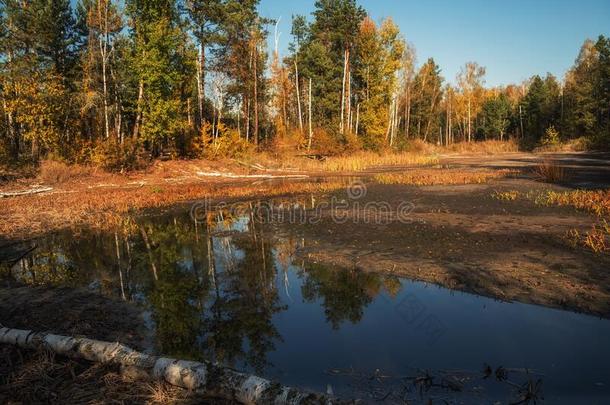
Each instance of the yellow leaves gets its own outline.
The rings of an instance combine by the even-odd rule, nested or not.
[[[40,145],[48,147],[55,145],[59,142],[60,133],[57,122],[65,113],[67,98],[65,89],[59,77],[51,73],[29,72],[31,74],[22,74],[6,83],[6,94],[10,94],[14,97],[7,97],[7,110],[13,113],[17,117],[23,129],[23,135],[25,139],[38,142]]]
[[[253,146],[244,138],[242,138],[237,130],[229,128],[224,124],[220,122],[216,127],[207,121],[204,121],[200,134],[193,142],[192,146],[193,150],[198,156],[210,159],[229,158],[239,158],[253,151]]]
[[[368,36],[372,36],[376,35],[377,29],[375,22],[368,16],[361,22],[360,27],[360,33],[361,37]]]

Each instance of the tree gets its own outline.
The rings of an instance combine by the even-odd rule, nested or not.
[[[109,106],[112,88],[116,89],[111,82],[111,69],[113,69],[111,55],[114,51],[114,43],[123,28],[123,22],[117,6],[110,0],[88,0],[79,2],[78,7],[79,22],[86,35],[85,50],[82,57],[82,92],[85,99],[85,111],[97,108],[96,104],[101,95],[103,110],[103,131],[96,131],[102,133],[107,140],[110,136],[110,115]],[[117,97],[115,95],[114,112],[115,116],[121,112]],[[114,132],[116,137],[120,139],[122,135],[121,128],[115,125]],[[122,120],[118,119],[115,124]]]
[[[404,50],[402,61],[402,82],[404,98],[404,113],[403,120],[405,131],[405,138],[409,138],[410,133],[409,133],[411,121],[411,108],[413,84],[415,75],[416,55],[415,47],[410,44],[406,44]]]
[[[480,106],[479,101],[483,83],[484,83],[485,68],[480,66],[475,62],[467,62],[458,75],[457,81],[467,102],[467,135],[469,143],[472,139],[472,117],[477,114]]]
[[[313,81],[313,97],[316,101],[317,118],[321,120],[321,124],[337,125],[339,134],[343,135],[346,124],[346,113],[352,100],[350,81],[351,69],[351,53],[357,38],[360,24],[366,14],[364,10],[356,4],[356,0],[319,0],[315,2],[314,18],[307,41],[302,47],[302,57],[299,64],[299,70]]]
[[[225,11],[220,26],[222,36],[219,45],[213,52],[215,59],[214,69],[224,72],[230,80],[227,91],[227,95],[233,104],[242,107],[247,139],[252,139],[256,145],[260,139],[259,131],[265,112],[263,107],[266,103],[267,91],[265,78],[266,54],[264,47],[267,32],[265,28],[271,21],[260,17],[257,10],[258,0],[239,1],[235,0],[229,0],[224,4]]]
[[[500,140],[504,140],[507,131],[510,123],[511,107],[508,97],[502,92],[489,98],[483,103],[481,114],[482,115],[481,120],[482,121],[481,128],[486,139],[489,137],[495,138],[496,137]]]
[[[360,119],[365,147],[378,149],[384,141],[391,141],[395,132],[397,88],[397,73],[400,69],[404,48],[404,43],[400,37],[398,27],[389,19],[384,21],[379,29],[371,18],[365,18],[361,24],[360,31],[356,44],[357,49],[354,78],[358,89],[356,93],[357,102],[361,105]],[[348,119],[350,130],[352,121]],[[353,114],[350,109],[348,115]]]
[[[1,11],[6,24],[0,51],[2,82],[2,102],[7,121],[6,127],[13,157],[17,159],[26,144],[30,145],[31,156],[36,158],[47,151],[64,152],[58,148],[61,139],[67,140],[70,135],[69,117],[73,111],[71,98],[76,57],[76,39],[75,24],[68,0],[37,0],[29,2],[25,8],[21,2],[14,0],[5,0]]]
[[[192,66],[188,63],[195,58],[189,57],[192,50],[179,19],[175,2],[170,0],[145,1],[141,0],[130,0],[127,4],[128,13],[131,19],[132,36],[134,45],[133,65],[139,81],[137,112],[134,124],[133,135],[150,146],[154,154],[158,154],[169,141],[173,141],[188,128],[185,111],[183,104],[185,100],[181,87],[184,77],[193,77]]]
[[[412,130],[418,138],[428,141],[431,135],[439,132],[435,130],[440,128],[440,109],[442,97],[442,85],[443,79],[440,74],[440,69],[433,59],[429,58],[427,62],[420,68],[415,77],[413,86],[412,113],[413,118],[412,123]]]
[[[555,77],[548,73],[544,80],[539,76],[534,76],[531,81],[528,91],[522,102],[525,120],[525,132],[526,142],[533,144],[539,142],[548,127],[558,120],[560,109],[560,87]]]
[[[201,128],[204,118],[205,87],[206,77],[206,49],[220,42],[220,25],[223,18],[224,9],[221,0],[186,0],[186,6],[192,27],[193,34],[197,40],[199,46],[197,62],[196,80],[197,84],[198,128]]]

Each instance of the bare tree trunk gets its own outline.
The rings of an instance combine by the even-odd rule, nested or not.
[[[258,45],[255,41],[254,50],[254,61],[253,65],[254,81],[254,90],[253,94],[254,102],[254,126],[253,130],[254,142],[257,146],[259,142],[259,128],[258,105],[258,74],[257,70],[258,66]]]
[[[387,142],[390,135],[392,127],[393,115],[394,108],[393,107],[393,99],[389,107],[389,111],[388,126],[386,132],[385,139]]]
[[[470,95],[468,98],[468,142],[471,142],[471,104]]]
[[[237,110],[237,125],[238,135],[240,139],[241,137],[241,107],[242,109],[241,103],[243,103],[243,101],[240,101],[240,105],[238,109]]]
[[[299,127],[301,132],[303,132],[303,124],[302,113],[300,95],[300,89],[299,78],[298,65],[296,59],[294,63],[295,67],[295,82],[296,86],[297,104],[298,109]]]
[[[308,102],[309,106],[308,111],[309,130],[308,149],[309,151],[311,148],[313,135],[312,114],[312,80],[310,77],[309,82],[309,93]]]
[[[343,75],[342,82],[341,103],[340,124],[339,128],[342,135],[344,132],[344,123],[345,101],[345,92],[347,76],[347,66],[348,52],[345,48],[344,55],[344,60]]]
[[[107,64],[108,60],[107,56],[108,54],[107,50],[108,38],[108,1],[99,1],[97,6],[98,16],[98,20],[101,25],[103,20],[104,31],[98,37],[102,68],[103,95],[104,115],[105,137],[107,140],[109,137],[108,101],[107,92]],[[104,15],[102,18],[102,2],[104,9]]]
[[[191,108],[191,98],[189,97],[187,97],[187,121],[189,129],[192,129],[192,125]]]
[[[60,355],[94,362],[121,366],[122,371],[138,379],[158,380],[205,395],[222,398],[246,404],[272,403],[277,404],[321,404],[342,403],[335,399],[322,394],[310,393],[284,386],[259,377],[238,372],[233,369],[212,364],[207,362],[201,363],[154,356],[138,352],[122,344],[101,341],[79,337],[73,337],[8,328],[0,326],[0,344],[14,345],[26,349],[45,349]]]
[[[348,65],[347,77],[347,81],[348,85],[347,88],[347,101],[346,101],[348,117],[347,116],[348,130],[351,131],[352,114],[351,103],[351,72]]]
[[[115,131],[119,139],[121,144],[122,144],[124,140],[124,136],[122,128],[122,105],[121,100],[119,94],[120,94],[118,85],[118,81],[114,72],[113,66],[114,66],[116,62],[114,58],[115,53],[114,50],[114,45],[113,43],[110,54],[113,56],[113,63],[110,64],[110,74],[114,86],[114,90],[115,98],[114,96],[115,108],[115,120],[114,118],[115,126]]]
[[[135,123],[134,125],[133,136],[134,139],[137,139],[139,135],[139,131],[142,118],[142,104],[144,89],[144,83],[142,79],[140,79],[137,103],[137,111]]]
[[[522,107],[523,106],[519,105],[519,115],[520,123],[521,135],[520,133],[522,140],[524,137],[524,129],[522,113]]]
[[[205,46],[201,42],[199,52],[199,57],[197,61],[197,83],[198,105],[198,113],[199,123],[200,129],[203,124],[205,92],[205,72],[204,74],[205,66]]]
[[[355,131],[356,136],[358,136],[359,130],[359,123],[360,107],[360,103],[357,104],[356,114]]]
[[[246,123],[246,140],[249,141],[250,135],[250,98],[247,98],[245,115]]]

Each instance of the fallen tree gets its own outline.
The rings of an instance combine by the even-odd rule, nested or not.
[[[20,196],[27,195],[42,193],[51,191],[54,189],[51,187],[39,187],[35,188],[31,188],[33,189],[15,191],[5,192],[0,192],[0,198],[4,198]]]
[[[99,363],[119,365],[123,371],[133,377],[158,380],[208,396],[232,400],[247,404],[332,404],[345,403],[322,394],[305,392],[294,388],[283,386],[260,377],[245,374],[229,368],[205,362],[194,362],[161,357],[141,353],[119,343],[113,343],[84,338],[65,336],[4,327],[0,324],[0,344],[14,345],[26,349],[45,349],[64,356]]]

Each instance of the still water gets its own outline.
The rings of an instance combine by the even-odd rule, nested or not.
[[[545,398],[545,403],[610,403],[610,321],[590,316],[518,303],[507,303],[405,279],[316,264],[300,259],[297,252],[309,242],[291,227],[260,218],[247,209],[255,203],[246,204],[238,215],[223,209],[211,209],[195,221],[187,208],[163,214],[149,215],[126,224],[118,233],[100,233],[83,229],[79,234],[59,233],[38,242],[38,248],[29,260],[12,267],[11,277],[30,284],[84,286],[105,295],[133,302],[144,308],[154,337],[154,351],[170,356],[216,361],[299,387],[387,403],[424,402],[430,399],[458,403],[528,403],[524,400]]]

